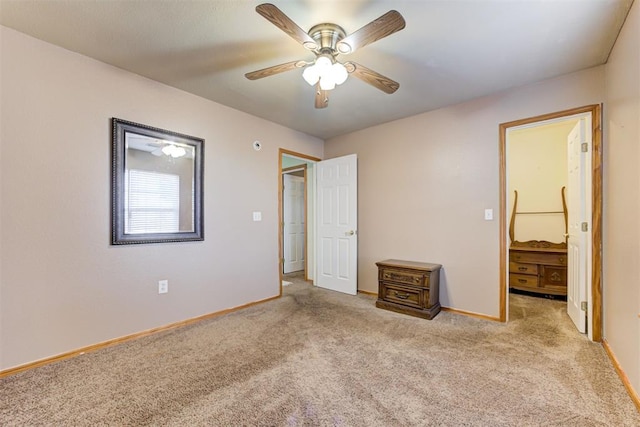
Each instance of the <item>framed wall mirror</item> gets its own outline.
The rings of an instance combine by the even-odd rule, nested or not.
[[[123,120],[112,117],[112,207],[111,241],[112,245],[193,241],[204,240],[203,219],[203,160],[204,140],[194,137]]]

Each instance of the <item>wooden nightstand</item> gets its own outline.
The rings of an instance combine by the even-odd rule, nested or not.
[[[378,277],[379,286],[376,307],[431,320],[439,313],[441,307],[439,301],[439,276],[441,265],[437,264],[396,260],[386,260],[375,263],[379,268]]]

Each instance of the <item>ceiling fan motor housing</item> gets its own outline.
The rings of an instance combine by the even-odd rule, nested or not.
[[[332,23],[324,23],[313,26],[308,32],[309,36],[315,40],[318,46],[316,50],[319,53],[327,53],[333,56],[338,54],[336,47],[337,43],[345,37],[346,33],[342,27]]]

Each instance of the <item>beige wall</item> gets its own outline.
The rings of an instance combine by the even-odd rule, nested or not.
[[[278,295],[278,147],[323,157],[322,141],[42,42],[1,26],[1,148],[0,263],[0,370],[117,337]],[[204,242],[110,247],[110,117],[117,117],[205,139]],[[169,279],[169,294],[158,295],[157,281]],[[263,222],[252,222],[252,211],[263,211]],[[262,141],[263,149],[257,152],[251,147],[254,140]]]
[[[507,204],[508,218],[511,219],[513,209],[514,191],[518,191],[518,202],[517,211],[522,213],[516,215],[514,223],[515,241],[542,240],[558,243],[564,242],[565,225],[561,189],[567,185],[567,137],[578,120],[567,120],[555,123],[517,129],[508,132],[506,145],[507,159]],[[561,212],[550,214],[524,214],[521,212]]]
[[[377,292],[375,261],[390,258],[443,263],[441,280],[441,302],[444,306],[497,317],[499,313],[499,169],[498,131],[500,123],[600,102],[603,98],[603,66],[583,71],[374,127],[328,140],[325,144],[325,158],[357,152],[359,164],[359,289]],[[494,208],[494,221],[484,221],[484,208]]]
[[[603,256],[604,272],[604,335],[636,391],[640,392],[640,287],[640,79],[640,4],[635,2],[619,36],[606,68],[605,78],[606,96],[604,128],[605,137],[604,168]]]

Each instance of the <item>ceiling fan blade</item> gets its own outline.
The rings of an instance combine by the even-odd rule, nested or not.
[[[315,41],[303,30],[278,8],[274,5],[269,3],[261,4],[256,7],[256,11],[261,15],[301,44],[309,50],[314,50],[318,47]]]
[[[319,109],[328,107],[328,91],[322,90],[320,87],[319,83],[317,83],[315,89],[315,108]]]
[[[359,64],[349,61],[344,64],[348,72],[355,77],[383,91],[388,94],[394,93],[399,87],[399,83],[368,68]]]
[[[401,30],[405,27],[405,21],[401,14],[395,10],[391,10],[385,14],[344,38],[337,43],[337,50],[342,54],[347,54],[367,45]]]
[[[255,80],[288,71],[298,68],[302,68],[309,64],[308,63],[300,60],[301,61],[294,61],[273,66],[251,72],[245,74],[245,77],[250,80]]]

